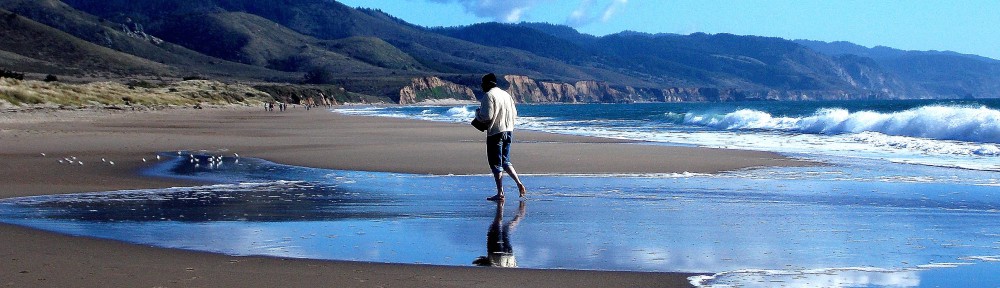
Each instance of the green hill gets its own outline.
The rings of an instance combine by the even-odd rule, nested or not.
[[[388,73],[379,68],[327,49],[315,38],[303,35],[258,16],[241,12],[222,12],[224,13],[194,14],[184,17],[177,17],[172,21],[149,29],[167,40],[215,57],[250,65],[259,66],[282,71],[303,72],[318,67],[322,67],[362,74]]]
[[[284,80],[291,80],[302,78],[300,73],[284,73],[260,67],[235,63],[208,56],[169,42],[163,41],[141,30],[142,25],[137,22],[117,23],[82,12],[57,0],[0,0],[0,8],[9,10],[23,16],[60,30],[85,41],[138,57],[179,68],[187,74],[202,74],[226,77]]]
[[[0,45],[7,55],[15,54],[22,57],[19,62],[30,65],[10,68],[41,73],[49,72],[45,67],[31,67],[30,63],[48,63],[55,66],[60,70],[69,71],[79,75],[96,71],[106,72],[121,75],[174,75],[179,72],[173,67],[123,53],[85,41],[79,39],[69,34],[5,10],[0,10],[0,36]]]
[[[341,39],[328,41],[324,42],[325,47],[337,52],[370,64],[380,67],[396,70],[403,70],[428,71],[430,70],[411,56],[385,41],[379,38],[373,37],[349,37]]]
[[[163,35],[171,33],[165,24],[185,15],[209,14],[225,12],[240,12],[259,16],[284,26],[296,32],[323,40],[336,40],[351,37],[369,37],[378,38],[402,51],[431,72],[442,73],[480,73],[492,71],[504,74],[519,74],[542,78],[565,79],[606,79],[626,83],[642,83],[642,81],[607,70],[577,66],[524,51],[481,45],[441,35],[403,22],[375,10],[357,10],[333,1],[319,0],[284,1],[214,0],[193,3],[188,1],[170,0],[155,0],[138,2],[125,0],[70,0],[66,2],[81,10],[110,19],[120,18],[124,15],[150,23],[146,28],[154,34]],[[378,67],[378,63],[368,63]]]
[[[918,52],[811,41],[791,41],[779,38],[720,34],[650,34],[626,31],[601,37],[583,34],[569,27],[542,23],[499,24],[493,23],[430,29],[414,25],[375,9],[355,9],[331,0],[262,1],[250,0],[60,0],[3,0],[0,8],[18,13],[3,22],[6,39],[0,40],[0,67],[27,72],[126,75],[188,76],[194,74],[217,78],[269,82],[302,82],[339,85],[351,92],[398,100],[400,88],[411,84],[414,78],[431,76],[472,87],[483,72],[527,76],[517,81],[542,83],[571,94],[567,87],[579,84],[602,90],[580,99],[613,99],[617,101],[661,101],[677,91],[700,91],[726,96],[673,95],[671,99],[745,100],[750,99],[818,99],[807,94],[826,99],[995,97],[1000,91],[1000,61],[948,52]]]

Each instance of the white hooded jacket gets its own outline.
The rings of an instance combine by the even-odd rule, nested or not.
[[[481,105],[475,118],[484,123],[489,123],[489,127],[486,131],[488,136],[491,136],[503,132],[514,130],[514,124],[517,116],[517,112],[514,101],[511,95],[500,88],[494,87],[488,91],[484,97],[480,100]]]

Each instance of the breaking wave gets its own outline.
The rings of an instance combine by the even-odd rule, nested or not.
[[[887,135],[986,143],[1000,143],[1000,111],[986,107],[933,106],[921,107],[898,112],[886,113],[867,111],[852,112],[839,108],[821,108],[811,115],[800,117],[779,117],[759,110],[745,109],[723,114],[713,113],[686,113],[683,124],[705,126],[717,129],[734,130],[765,130],[815,134],[853,134],[867,132],[875,132]]]
[[[461,120],[470,119],[474,118],[476,112],[475,107],[469,106],[461,106],[459,107],[454,107],[450,108],[445,112],[445,116],[453,119],[457,119]]]

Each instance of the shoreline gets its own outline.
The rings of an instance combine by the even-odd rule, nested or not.
[[[483,155],[482,135],[467,125],[400,119],[341,115],[324,109],[294,109],[284,112],[266,112],[259,108],[180,109],[134,112],[91,110],[0,113],[0,133],[5,147],[0,153],[5,161],[0,167],[7,176],[0,181],[0,199],[26,196],[198,185],[191,181],[140,176],[138,170],[151,164],[157,152],[205,149],[220,153],[235,153],[283,164],[331,169],[445,175],[477,175],[489,173]],[[315,286],[338,284],[342,286],[489,286],[490,281],[517,279],[521,286],[552,287],[573,283],[584,286],[689,286],[686,273],[606,272],[560,270],[496,269],[253,257],[242,257],[151,247],[106,240],[63,235],[0,223],[0,241],[10,243],[0,250],[6,269],[1,285],[26,286],[272,286],[276,285]],[[518,130],[512,155],[519,172],[527,174],[605,174],[710,173],[768,166],[798,166],[811,164],[766,152],[633,144],[641,142],[555,134]],[[76,156],[83,165],[59,164],[58,159]],[[385,276],[360,282],[358,271]],[[227,277],[234,273],[253,275],[248,277]],[[160,276],[147,270],[162,271]]]

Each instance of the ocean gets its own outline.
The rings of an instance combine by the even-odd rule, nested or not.
[[[847,158],[884,159],[895,162],[969,169],[1000,171],[1000,99],[982,100],[947,100],[771,102],[713,103],[583,104],[519,105],[519,128],[556,133],[647,141],[669,145],[685,145],[769,151],[811,159]],[[364,107],[336,109],[341,114],[383,116],[449,122],[469,122],[476,108],[470,106],[422,106]]]
[[[500,263],[525,268],[696,273],[690,283],[702,287],[996,287],[1000,281],[1000,180],[997,149],[998,101],[953,101],[647,104],[518,105],[521,129],[649,141],[648,145],[680,145],[764,150],[827,163],[810,167],[776,167],[735,171],[718,174],[588,175],[521,175],[531,192],[525,201],[509,200],[503,205],[482,200],[495,189],[488,175],[422,175],[309,168],[225,155],[225,151],[170,151],[142,174],[209,182],[203,186],[117,191],[17,198],[0,200],[0,222],[69,234],[157,246],[238,255],[263,255],[300,258],[468,266],[496,252],[489,243],[502,230],[510,247]],[[471,118],[472,106],[419,106],[342,107],[330,112],[465,123]]]

